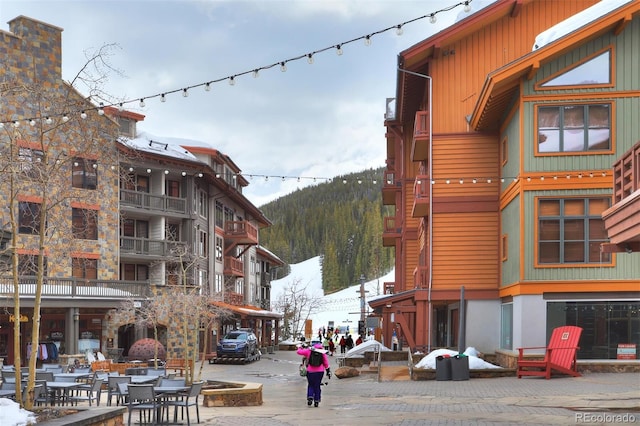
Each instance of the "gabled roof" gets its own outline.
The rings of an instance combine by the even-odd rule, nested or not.
[[[486,80],[470,119],[470,127],[477,131],[495,130],[499,127],[501,118],[517,92],[522,78],[531,79],[545,62],[547,63],[585,43],[611,31],[617,34],[621,33],[634,17],[640,13],[640,1],[631,1],[616,9],[587,23],[539,48],[515,61],[489,74]],[[588,14],[590,8],[576,15],[584,13]],[[576,21],[574,17],[568,19]],[[562,22],[557,25],[562,27]]]

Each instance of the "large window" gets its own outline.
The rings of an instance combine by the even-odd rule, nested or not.
[[[20,169],[28,176],[32,178],[38,178],[41,171],[40,166],[43,160],[44,155],[43,151],[39,149],[35,149],[27,147],[20,147],[19,149],[18,158]]]
[[[544,153],[586,152],[599,151],[607,151],[611,149],[610,104],[595,104],[593,105],[567,105],[539,106],[537,111],[538,115],[538,153]]]
[[[139,264],[123,263],[121,266],[121,279],[128,281],[144,281],[148,280],[149,276],[149,270],[147,265]]]
[[[97,162],[93,160],[76,157],[73,161],[72,174],[72,186],[75,188],[82,188],[95,190],[97,187]]]
[[[41,206],[39,203],[29,202],[19,202],[18,209],[19,207],[19,225],[18,232],[22,234],[40,234],[40,224]]]
[[[74,208],[72,210],[72,235],[76,239],[98,240],[98,211],[90,209]]]
[[[563,264],[609,263],[611,259],[609,253],[601,253],[600,244],[608,241],[607,235],[601,215],[610,205],[610,198],[596,198],[538,199],[538,263],[542,265]]]
[[[617,359],[619,345],[635,345],[636,349],[640,347],[640,303],[635,299],[634,301],[566,301],[548,302],[547,307],[547,339],[554,328],[565,325],[575,325],[583,328],[580,341],[578,359]]]

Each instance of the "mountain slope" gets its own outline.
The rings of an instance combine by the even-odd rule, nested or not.
[[[364,274],[365,278],[378,277],[389,271],[394,265],[393,251],[382,246],[383,217],[391,215],[388,207],[382,205],[381,193],[383,169],[379,168],[334,178],[332,181],[301,189],[262,206],[261,210],[274,224],[260,233],[261,244],[277,255],[288,264],[301,262],[316,256],[322,256],[322,280],[324,293],[330,293],[360,282],[360,276]],[[289,272],[285,270],[278,278]]]

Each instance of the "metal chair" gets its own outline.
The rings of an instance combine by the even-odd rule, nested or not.
[[[88,401],[90,407],[92,405],[92,401],[96,401],[96,406],[99,406],[100,402],[101,393],[101,389],[103,381],[100,379],[95,379],[91,385],[91,388],[87,389],[83,389],[79,391],[74,395],[69,397],[69,401],[72,405],[82,401]],[[85,395],[81,394],[86,391]]]
[[[160,405],[156,397],[153,389],[153,385],[145,385],[147,384],[137,385],[129,384],[128,389],[129,399],[127,404],[128,412],[128,425],[131,426],[131,416],[134,411],[138,411],[140,416],[139,421],[141,424],[144,415],[145,420],[151,418],[151,424],[156,424],[157,413],[160,407]]]
[[[201,382],[194,382],[191,386],[188,392],[179,393],[177,399],[167,401],[167,406],[174,406],[174,423],[177,423],[177,410],[179,406],[182,411],[182,419],[184,419],[184,413],[186,410],[187,421],[187,425],[190,425],[189,408],[191,406],[196,406],[197,423],[200,423],[198,401],[199,396],[203,386],[204,382],[200,381]]]
[[[116,404],[119,405],[122,399],[122,395],[120,394],[120,390],[117,383],[127,383],[127,384],[131,383],[131,377],[125,376],[108,376],[108,382],[107,389],[108,393],[107,400],[107,405],[110,406],[112,405],[112,399],[115,395],[116,399]]]

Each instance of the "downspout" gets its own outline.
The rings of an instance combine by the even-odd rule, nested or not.
[[[403,69],[398,67],[399,71],[420,77],[428,80],[428,97],[429,119],[429,152],[428,156],[429,192],[429,198],[428,243],[429,247],[428,251],[429,255],[428,266],[428,338],[427,349],[429,354],[431,351],[432,329],[432,290],[433,274],[432,270],[433,266],[433,182],[433,133],[432,126],[433,122],[432,115],[433,110],[432,105],[432,101],[433,97],[432,90],[433,85],[431,76]]]

